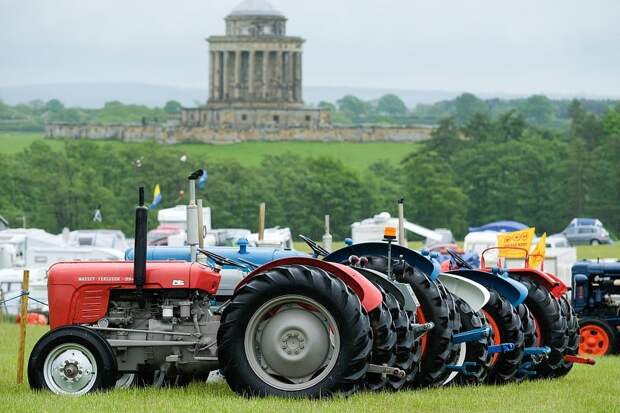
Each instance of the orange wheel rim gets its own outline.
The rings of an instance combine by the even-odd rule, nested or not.
[[[482,311],[486,318],[493,332],[493,341],[495,345],[501,344],[501,337],[499,327],[495,321],[486,310],[482,309]],[[499,352],[492,355],[491,361],[491,365],[494,365],[496,361],[499,356]]]
[[[580,354],[597,355],[602,355],[607,354],[610,344],[610,338],[605,329],[597,325],[591,324],[585,324],[580,329],[580,339],[579,350]]]
[[[536,345],[537,347],[541,347],[542,345],[542,334],[540,326],[537,319],[534,317],[532,317],[534,321],[536,333],[537,333],[536,341]]]
[[[427,323],[426,322],[426,320],[420,306],[419,305],[416,311],[417,322],[421,324]],[[425,353],[425,352],[427,344],[427,335],[430,333],[426,333],[420,338],[422,357]]]

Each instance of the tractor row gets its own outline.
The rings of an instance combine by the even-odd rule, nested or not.
[[[349,394],[359,389],[378,390],[438,386],[453,383],[469,384],[486,383],[499,384],[531,378],[559,377],[569,373],[573,363],[587,361],[576,357],[579,339],[577,319],[565,295],[568,288],[556,277],[538,270],[487,268],[483,258],[480,269],[472,269],[454,253],[446,272],[428,252],[419,253],[394,243],[395,234],[387,230],[385,242],[355,244],[330,253],[308,238],[313,257],[291,252],[276,258],[264,249],[215,250],[202,248],[193,186],[198,175],[190,175],[190,204],[188,208],[188,249],[146,248],[147,212],[141,190],[136,216],[135,248],[124,262],[66,262],[53,265],[48,272],[48,292],[51,330],[33,348],[27,369],[32,388],[73,395],[132,385],[183,385],[193,380],[204,380],[212,371],[219,371],[233,390],[244,396],[323,397],[338,393]]]

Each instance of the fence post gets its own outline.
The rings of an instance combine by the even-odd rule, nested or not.
[[[259,218],[258,237],[259,241],[263,241],[264,240],[265,220],[265,212],[266,206],[264,202],[261,202],[259,208]]]
[[[22,289],[22,295],[20,299],[20,326],[18,346],[17,365],[17,384],[23,384],[24,357],[25,349],[26,329],[28,320],[28,295],[24,294],[24,293],[29,291],[29,270],[24,270],[23,274]]]

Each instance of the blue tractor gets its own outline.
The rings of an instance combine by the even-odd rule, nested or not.
[[[589,262],[583,261],[575,264],[572,268],[572,303],[579,319],[580,333],[580,339],[579,352],[586,355],[602,355],[618,353],[620,349],[620,262],[609,263]]]

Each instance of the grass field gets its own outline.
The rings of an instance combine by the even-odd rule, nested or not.
[[[370,164],[380,161],[398,162],[418,147],[416,144],[408,143],[376,142],[371,143],[317,142],[248,142],[228,145],[194,144],[185,144],[171,145],[172,148],[185,152],[189,155],[204,157],[214,160],[234,159],[246,165],[258,165],[266,155],[276,155],[290,153],[311,157],[328,156],[341,160],[345,165],[357,170],[365,170]],[[31,145],[34,141],[43,139],[43,135],[39,133],[0,133],[0,153],[14,153],[19,152]],[[63,142],[59,140],[47,140],[46,142],[55,148],[59,149],[63,147]],[[115,141],[107,141],[103,144],[116,145],[132,145]]]
[[[309,412],[314,411],[339,412],[472,412],[620,412],[620,357],[599,358],[595,367],[576,366],[566,378],[552,381],[535,381],[514,385],[501,386],[457,387],[389,393],[361,393],[348,398],[321,401],[266,399],[244,399],[231,392],[223,382],[213,384],[195,383],[184,389],[132,389],[76,398],[55,396],[47,393],[32,392],[26,384],[19,386],[15,384],[15,377],[18,326],[11,324],[0,324],[0,404],[3,412],[55,412],[59,411],[134,412],[179,412],[202,411],[224,412],[267,411]],[[27,355],[38,338],[47,330],[42,327],[29,327]]]

